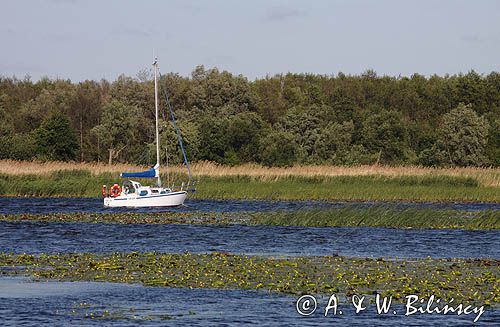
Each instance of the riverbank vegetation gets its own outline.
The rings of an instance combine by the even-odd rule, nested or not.
[[[405,295],[412,294],[426,299],[433,295],[447,302],[453,298],[456,303],[477,303],[483,305],[498,305],[500,301],[500,278],[499,271],[500,261],[493,259],[430,259],[396,260],[336,257],[329,256],[321,257],[272,258],[256,256],[234,255],[227,253],[196,254],[140,253],[134,253],[94,254],[58,254],[54,255],[42,254],[37,255],[0,253],[0,274],[25,274],[41,279],[54,279],[66,281],[102,281],[128,283],[139,283],[150,286],[200,288],[266,290],[296,295],[301,294],[350,295],[355,294],[392,296],[396,300],[403,300]]]
[[[221,165],[213,162],[204,161],[192,164],[191,168],[194,178],[209,177],[247,176],[259,180],[275,180],[285,177],[320,177],[357,176],[376,176],[388,178],[407,176],[440,176],[473,178],[482,186],[491,186],[500,187],[500,169],[492,168],[465,167],[443,168],[436,168],[417,166],[391,166],[375,165],[341,166],[319,165],[306,165],[287,167],[268,167],[256,164],[247,164],[236,166]],[[83,163],[56,161],[30,161],[0,160],[0,174],[15,175],[38,175],[49,176],[54,173],[65,171],[85,171],[94,176],[109,173],[115,176],[124,171],[139,171],[144,170],[145,166],[126,164]],[[183,174],[187,170],[181,165],[172,165],[168,170],[174,174]],[[166,176],[166,168],[162,167],[160,171]]]
[[[452,229],[485,230],[500,229],[500,211],[496,210],[474,211],[422,208],[398,208],[393,204],[365,206],[346,205],[340,208],[299,210],[291,211],[259,212],[189,212],[135,213],[62,213],[40,214],[6,214],[0,215],[0,221],[21,222],[31,221],[46,222],[76,222],[99,223],[138,224],[224,224],[263,225],[317,227],[374,227],[395,228]]]
[[[464,74],[426,77],[418,74],[397,77],[379,76],[371,69],[358,76],[346,75],[280,74],[250,81],[243,76],[197,66],[189,77],[167,72],[159,83],[167,87],[189,158],[194,162],[206,160],[228,165],[255,163],[267,166],[287,166],[313,164],[349,166],[363,164],[446,166],[498,166],[500,162],[500,74],[496,71],[484,76],[473,71]],[[114,162],[150,165],[154,163],[154,109],[153,84],[150,74],[142,72],[137,78],[121,76],[115,81],[84,81],[76,84],[68,80],[51,80],[47,78],[34,82],[27,78],[23,79],[0,77],[0,159],[33,160],[74,160],[92,162]],[[161,155],[163,162],[183,163],[172,123],[167,113],[161,110]],[[160,98],[162,109],[166,99]]]
[[[348,206],[343,208],[319,210],[280,211],[271,213],[261,212],[252,214],[250,223],[260,225],[291,226],[318,227],[374,227],[397,228],[452,229],[467,229],[471,230],[500,229],[500,211],[494,210],[471,212],[456,210],[439,210],[426,208],[420,209],[409,208],[398,209],[382,205],[365,208],[353,206]]]
[[[198,191],[189,197],[201,199],[254,199],[277,200],[331,200],[354,201],[433,201],[498,202],[500,174],[496,169],[431,170],[417,169],[415,175],[401,173],[401,168],[381,168],[379,173],[376,168],[357,175],[357,168],[352,173],[346,168],[339,168],[338,175],[333,169],[321,175],[314,168],[303,167],[304,173],[298,168],[290,173],[286,169],[270,170],[249,169],[246,176],[242,168],[220,168],[240,173],[222,177],[216,168],[211,172],[206,170],[196,171],[196,165],[193,169]],[[102,184],[111,185],[120,181],[117,172],[107,172],[99,166],[94,170],[98,173],[94,175],[91,170],[52,170],[42,167],[37,174],[12,174],[0,173],[0,196],[74,197],[99,197]],[[177,168],[168,175],[162,173],[162,179],[166,185],[180,187],[182,181],[187,181],[188,177]],[[111,168],[115,170],[128,167],[119,166]],[[150,184],[151,180],[144,180],[144,185]],[[3,171],[16,170],[19,168],[10,168]],[[373,171],[373,175],[367,174]]]

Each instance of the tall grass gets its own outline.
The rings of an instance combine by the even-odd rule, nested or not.
[[[209,162],[199,162],[192,165],[193,175],[198,178],[207,177],[247,176],[269,181],[296,176],[307,177],[367,176],[375,176],[391,178],[405,176],[444,176],[472,178],[478,181],[481,186],[490,187],[500,187],[500,168],[432,168],[413,166],[392,167],[388,166],[356,166],[352,167],[332,166],[297,166],[286,168],[271,168],[253,164],[248,164],[232,167],[219,165]],[[21,175],[30,174],[47,176],[55,171],[68,170],[85,170],[90,172],[94,177],[104,173],[112,173],[117,176],[120,172],[141,170],[146,167],[126,164],[107,165],[100,163],[74,163],[0,160],[0,173],[12,175]],[[185,173],[185,166],[174,166],[169,168],[172,173]],[[161,171],[165,173],[163,166]]]
[[[218,178],[208,177],[200,178],[197,196],[201,198],[228,199],[260,199],[283,200],[297,200],[308,199],[312,200],[381,201],[395,201],[399,200],[412,201],[471,201],[498,202],[500,198],[498,188],[480,186],[478,181],[470,177],[432,176],[405,176],[395,177],[373,176],[302,177],[298,176],[283,177],[275,180],[263,180],[247,176],[219,177]]]
[[[401,200],[412,201],[470,201],[499,202],[499,187],[485,187],[473,177],[441,175],[389,176],[370,175],[352,176],[284,176],[273,179],[239,175],[223,177],[206,175],[197,177],[197,193],[191,196],[197,198],[226,199],[308,200],[330,200],[391,201]],[[50,173],[42,174],[0,174],[0,195],[17,196],[100,197],[102,184],[120,183],[119,174],[110,172],[95,174],[88,170],[55,170]],[[178,187],[181,181],[187,181],[186,173],[172,172],[168,184],[166,174],[161,175],[165,184],[171,186],[175,182]],[[154,181],[148,180],[140,181],[146,185]]]
[[[253,224],[264,225],[295,226],[320,227],[377,227],[400,228],[445,228],[479,230],[484,229],[500,229],[500,211],[491,210],[476,212],[469,212],[457,210],[420,209],[414,208],[400,209],[384,206],[376,206],[365,208],[347,206],[347,207],[323,210],[307,210],[251,213],[252,219],[250,220]]]
[[[99,196],[102,184],[106,184],[110,185],[116,178],[108,173],[102,174],[98,176],[92,176],[89,171],[79,170],[66,170],[62,171],[53,171],[49,176],[37,175],[14,175],[0,174],[0,195],[17,196],[54,197],[94,197]]]

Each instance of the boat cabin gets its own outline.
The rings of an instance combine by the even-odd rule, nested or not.
[[[171,192],[171,190],[167,188],[154,188],[147,186],[143,186],[138,182],[130,180],[128,180],[123,183],[123,191],[125,195],[133,194],[137,194],[139,196],[155,195],[160,194],[166,194],[170,192]]]

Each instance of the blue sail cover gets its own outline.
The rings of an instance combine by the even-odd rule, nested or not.
[[[157,172],[158,171],[154,168],[151,168],[151,169],[141,172],[131,172],[129,173],[125,172],[120,174],[121,177],[126,178],[153,178],[158,177]]]

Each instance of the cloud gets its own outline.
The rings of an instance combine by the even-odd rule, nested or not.
[[[269,8],[264,18],[264,20],[269,21],[280,21],[295,17],[298,17],[304,14],[300,12],[293,8],[281,6],[278,7],[275,7]]]

